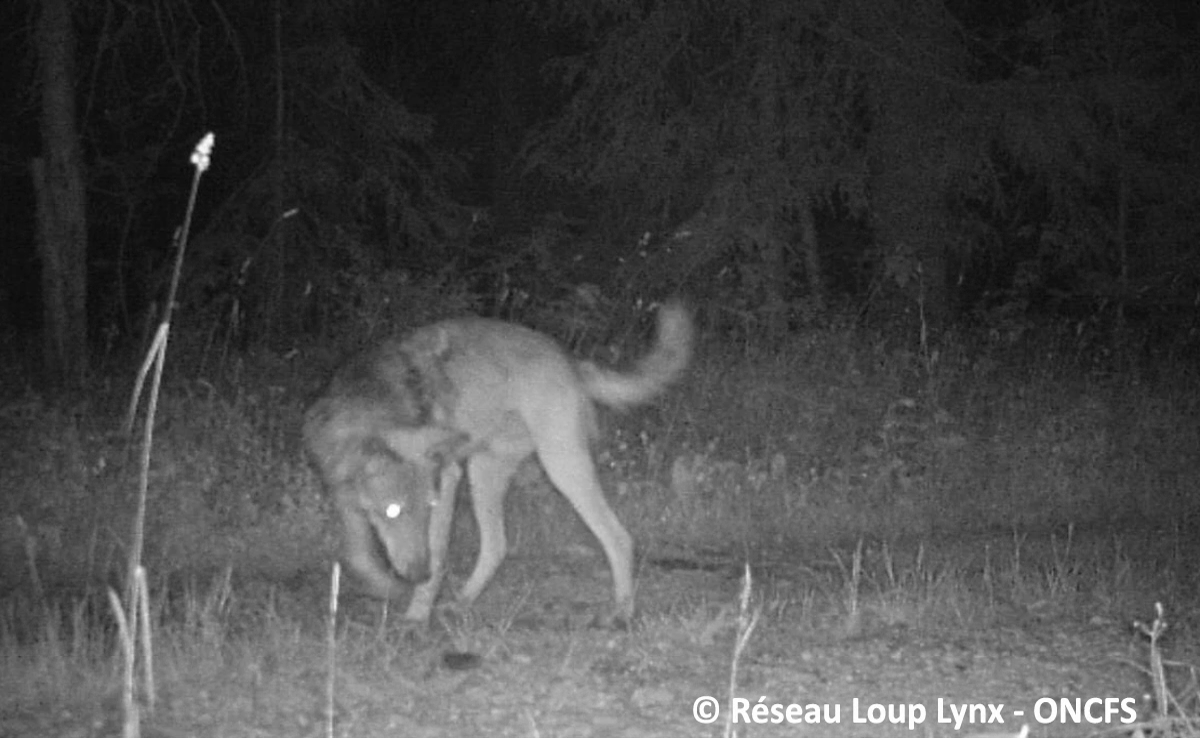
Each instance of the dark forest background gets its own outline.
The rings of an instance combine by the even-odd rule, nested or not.
[[[213,166],[203,180],[181,298],[184,328],[246,349],[362,332],[365,322],[412,324],[447,309],[553,322],[636,315],[638,306],[677,292],[688,296],[710,335],[771,343],[800,327],[831,321],[906,321],[927,331],[962,327],[979,335],[1015,335],[1047,319],[1132,357],[1194,350],[1200,289],[1197,28],[1200,11],[1189,3],[892,1],[790,2],[317,2],[232,3],[160,1],[67,3],[73,39],[63,48],[39,46],[43,3],[6,6],[2,167],[7,254],[1,291],[10,336],[36,333],[47,315],[30,160],[56,154],[46,140],[46,55],[73,50],[70,82],[86,197],[86,270],[69,257],[56,268],[84,275],[89,356],[143,343],[159,313],[191,175],[188,155],[202,133],[216,132]]]
[[[0,735],[115,735],[118,703],[130,736],[152,687],[116,700],[115,598],[145,565],[162,699],[145,735],[286,735],[372,735],[695,735],[698,724],[685,708],[703,694],[820,702],[1005,704],[1122,694],[1158,718],[1108,735],[1196,735],[1195,649],[1200,470],[1200,3],[1142,0],[29,0],[0,4]],[[602,555],[568,503],[527,463],[506,502],[510,557],[473,612],[442,619],[430,638],[408,639],[386,606],[357,598],[327,617],[338,517],[301,448],[302,415],[340,361],[378,337],[467,312],[522,322],[560,339],[572,354],[623,368],[647,346],[656,305],[679,295],[695,312],[698,340],[686,375],[646,409],[600,414],[594,457],[609,503],[637,542],[638,623],[625,637],[594,634],[577,617],[610,597]],[[138,437],[123,428],[139,366],[164,326],[165,379]],[[211,130],[216,144],[201,180],[174,312],[164,310],[200,138]],[[460,492],[448,578],[467,572],[479,539]]]
[[[1195,525],[1200,474],[1200,51],[1196,5],[1099,2],[538,2],[39,2],[4,6],[3,195],[6,259],[0,271],[0,545],[26,561],[37,525],[56,533],[47,554],[67,577],[111,572],[134,515],[138,473],[148,478],[146,559],[156,568],[246,566],[315,571],[331,555],[328,506],[299,446],[300,418],[335,366],[374,339],[468,312],[523,322],[560,339],[572,354],[623,367],[647,346],[655,305],[681,295],[696,315],[698,343],[687,376],[650,409],[606,415],[595,457],[616,510],[646,550],[670,544],[807,546],[836,541],[1077,524]],[[211,166],[203,175],[177,297],[152,454],[142,470],[121,427],[137,368],[160,323],[191,183],[193,147],[210,130],[217,136]],[[513,494],[513,521],[552,549],[576,530],[567,505]]]

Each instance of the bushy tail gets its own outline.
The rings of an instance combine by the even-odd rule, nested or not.
[[[690,315],[682,303],[672,302],[662,306],[658,312],[656,341],[649,353],[640,359],[632,371],[622,372],[600,367],[591,362],[580,362],[578,369],[582,384],[588,395],[598,402],[616,408],[623,408],[647,402],[680,377],[690,360],[694,330]]]

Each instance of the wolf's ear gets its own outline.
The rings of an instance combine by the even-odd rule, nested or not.
[[[416,463],[427,461],[438,463],[445,459],[451,458],[456,460],[466,456],[462,451],[469,443],[469,438],[466,434],[450,429],[433,426],[426,426],[419,428],[392,429],[381,433],[380,436],[388,449],[405,461]]]

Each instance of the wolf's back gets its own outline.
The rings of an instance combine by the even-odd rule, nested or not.
[[[645,403],[660,393],[681,376],[691,358],[694,329],[688,310],[680,302],[670,302],[661,307],[658,314],[655,344],[647,354],[640,359],[631,371],[622,372],[604,368],[587,361],[579,363],[578,370],[582,386],[592,399],[610,407],[622,408]]]

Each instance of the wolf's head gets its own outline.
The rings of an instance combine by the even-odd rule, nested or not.
[[[432,509],[439,504],[452,504],[454,490],[446,487],[458,484],[457,464],[470,445],[464,435],[441,428],[430,427],[418,429],[394,429],[381,433],[365,442],[362,456],[363,462],[348,487],[354,503],[363,511],[392,570],[400,577],[415,584],[429,579],[429,522]]]
[[[429,521],[432,508],[440,499],[450,472],[457,472],[457,464],[470,447],[465,435],[439,426],[407,427],[398,424],[388,408],[363,398],[327,397],[314,404],[307,413],[304,429],[305,444],[347,522],[347,534],[359,540],[351,542],[348,551],[374,551],[387,570],[410,582],[419,583],[429,578]],[[375,564],[364,564],[359,556],[356,564],[374,569]],[[354,524],[354,519],[364,520],[370,525]],[[386,581],[386,574],[380,572],[378,581]],[[373,533],[375,541],[362,540]]]
[[[357,474],[342,485],[340,493],[350,498],[340,500],[341,504],[349,504],[362,511],[375,535],[379,552],[396,575],[413,583],[421,583],[429,578],[428,528],[431,509],[438,499],[437,481],[440,471],[433,465],[407,461],[389,453],[366,453]]]

